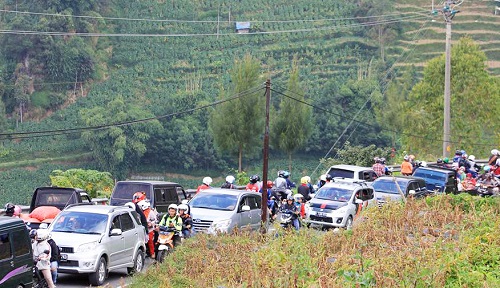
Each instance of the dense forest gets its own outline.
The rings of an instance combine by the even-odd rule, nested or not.
[[[264,81],[271,78],[272,88],[271,146],[274,158],[306,157],[315,160],[336,155],[328,151],[342,148],[346,144],[382,147],[387,150],[419,152],[422,158],[440,156],[440,118],[433,114],[442,107],[435,95],[441,95],[444,42],[443,18],[432,14],[428,1],[382,0],[332,1],[321,0],[231,1],[196,0],[192,1],[70,1],[62,0],[40,1],[2,0],[0,4],[1,41],[0,62],[0,122],[2,145],[0,153],[3,164],[24,161],[25,165],[6,165],[4,169],[30,167],[34,171],[42,170],[40,164],[77,166],[109,171],[119,180],[143,171],[165,171],[189,174],[195,171],[226,171],[237,168],[245,170],[261,159],[264,107]],[[455,18],[453,39],[457,56],[476,55],[456,64],[457,70],[474,72],[473,81],[466,73],[455,78],[463,80],[454,91],[465,101],[455,104],[481,110],[483,106],[467,99],[489,97],[493,103],[499,97],[500,17],[493,15],[495,1],[475,1],[462,6],[463,12]],[[463,120],[456,128],[455,146],[466,146],[472,152],[485,156],[492,143],[498,143],[498,135],[487,133],[493,126],[477,124],[469,130],[464,107],[456,116]],[[250,22],[248,34],[236,31],[238,22]],[[475,146],[468,140],[487,135],[488,139]],[[487,110],[479,119],[487,120],[497,110]],[[0,194],[14,191],[4,185],[0,190]]]

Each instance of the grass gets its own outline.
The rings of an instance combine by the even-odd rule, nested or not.
[[[148,271],[135,277],[130,287],[334,287],[498,287],[500,283],[500,239],[496,233],[500,225],[500,198],[475,198],[469,195],[447,196],[431,197],[425,200],[389,204],[382,209],[375,208],[367,210],[357,221],[353,230],[336,232],[330,231],[325,233],[315,230],[303,229],[299,233],[291,232],[279,237],[265,236],[240,232],[229,235],[210,236],[200,235],[183,243],[163,264],[151,267]]]

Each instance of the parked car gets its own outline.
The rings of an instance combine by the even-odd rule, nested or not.
[[[343,178],[352,179],[357,181],[362,180],[369,182],[374,181],[377,177],[377,175],[373,169],[369,167],[365,167],[352,165],[347,165],[342,164],[338,165],[332,165],[326,173],[332,176],[332,178]]]
[[[376,179],[372,184],[372,186],[375,191],[375,195],[379,206],[383,205],[388,200],[396,201],[402,199],[401,193],[406,197],[412,195],[412,197],[418,198],[427,196],[429,194],[426,187],[426,183],[424,179],[416,177],[404,176],[383,176]]]
[[[225,233],[230,232],[235,228],[242,228],[256,230],[260,229],[261,219],[261,194],[253,192],[241,190],[229,189],[213,188],[200,191],[189,203],[193,225],[195,232],[202,232],[211,234],[215,234],[219,232]]]
[[[455,170],[442,167],[432,166],[422,167],[417,168],[413,174],[413,176],[422,178],[425,180],[428,192],[447,193],[451,193],[455,194],[458,193],[458,183]]]
[[[184,189],[180,184],[172,182],[140,180],[136,181],[121,181],[117,182],[113,190],[110,201],[110,205],[120,206],[132,200],[134,193],[141,191],[146,192],[146,197],[150,200],[151,206],[161,213],[167,212],[167,209],[170,204],[179,204],[184,199],[188,197]]]
[[[336,178],[334,182],[328,183],[321,187],[310,201],[309,200],[305,221],[309,226],[314,227],[328,228],[333,227],[343,227],[350,229],[352,226],[354,218],[359,209],[366,206],[373,205],[374,201],[374,189],[364,181],[357,181],[350,179],[340,179]]]
[[[88,274],[90,284],[94,286],[102,285],[107,277],[109,271],[124,268],[131,274],[143,270],[144,263],[146,232],[140,221],[139,215],[131,208],[127,206],[87,205],[70,205],[57,216],[49,227],[52,237],[61,249],[61,257],[58,272],[69,273]]]
[[[25,224],[21,219],[3,216],[0,216],[0,287],[32,287],[33,279],[33,258],[30,238]]]

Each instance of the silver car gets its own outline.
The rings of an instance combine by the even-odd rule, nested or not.
[[[211,234],[231,232],[235,228],[242,228],[256,230],[260,229],[261,219],[261,194],[255,192],[229,189],[213,188],[200,191],[189,203],[193,225],[195,232],[202,232]]]
[[[146,237],[145,230],[140,221],[138,214],[132,209],[126,206],[86,205],[74,205],[65,209],[57,216],[49,227],[52,237],[61,249],[61,257],[58,272],[63,273],[77,273],[88,274],[90,285],[101,286],[107,277],[109,271],[124,268],[131,274],[142,270],[144,265],[145,245]]]

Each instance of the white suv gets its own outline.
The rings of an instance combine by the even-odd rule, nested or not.
[[[129,273],[140,272],[144,265],[144,260],[146,233],[138,215],[134,210],[126,206],[86,205],[70,205],[57,216],[49,227],[52,237],[61,249],[61,257],[58,272],[65,273],[76,273],[89,274],[89,281],[91,285],[99,286],[104,283],[109,271],[126,267]]]
[[[373,188],[363,181],[357,181],[350,179],[346,179],[334,178],[334,182],[327,183],[318,190],[314,196],[308,203],[305,222],[312,227],[330,228],[331,227],[344,227],[348,229],[352,227],[353,221],[358,211],[366,206],[375,204],[374,193]]]

